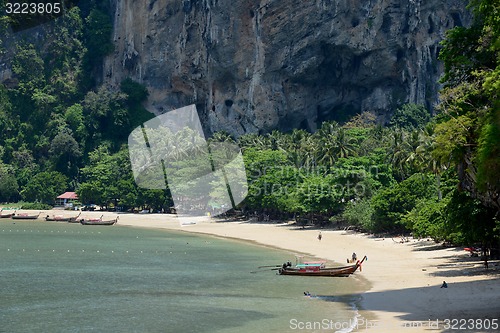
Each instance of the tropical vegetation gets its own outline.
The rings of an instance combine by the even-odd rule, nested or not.
[[[500,20],[500,5],[494,0],[473,0],[469,3],[475,19],[470,27],[458,27],[450,30],[442,44],[440,59],[444,65],[440,103],[434,115],[422,105],[406,104],[399,107],[385,126],[379,124],[370,112],[359,114],[343,124],[332,121],[322,123],[314,133],[296,129],[288,133],[247,134],[235,139],[223,132],[215,133],[210,141],[236,143],[241,147],[249,183],[248,196],[237,208],[245,213],[277,219],[294,219],[299,223],[352,227],[370,232],[412,233],[418,237],[431,237],[436,240],[468,244],[481,243],[486,247],[498,247],[500,228]],[[56,194],[75,189],[84,204],[94,203],[106,208],[169,210],[173,202],[169,189],[145,189],[137,185],[132,174],[126,138],[133,129],[152,117],[141,105],[149,96],[145,86],[126,78],[117,90],[100,84],[103,58],[113,51],[110,11],[105,2],[82,0],[63,15],[44,25],[43,38],[17,31],[16,39],[5,32],[0,39],[0,58],[12,62],[12,78],[0,86],[0,201],[9,202],[22,200],[53,205]],[[10,25],[21,26],[15,17],[1,16],[0,29],[7,29]],[[184,167],[185,177],[191,177],[189,165],[177,164]],[[6,1],[0,1],[0,11]]]

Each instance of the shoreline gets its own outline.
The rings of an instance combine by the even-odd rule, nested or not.
[[[145,228],[155,228],[214,236],[237,241],[241,240],[265,246],[289,251],[344,264],[354,251],[360,259],[366,254],[369,260],[363,264],[362,269],[349,278],[360,278],[369,282],[371,288],[359,294],[362,298],[357,328],[366,331],[397,332],[404,328],[409,328],[413,332],[444,331],[447,326],[453,327],[454,319],[458,324],[456,328],[460,327],[461,321],[474,319],[473,328],[467,331],[482,331],[479,326],[495,319],[498,325],[500,310],[500,267],[499,261],[490,261],[490,267],[487,271],[478,257],[471,257],[461,248],[440,246],[432,241],[411,239],[407,242],[401,243],[391,238],[378,238],[368,235],[337,230],[301,228],[289,223],[263,223],[248,221],[225,221],[215,220],[204,217],[192,219],[194,224],[180,225],[175,216],[167,214],[134,214],[120,213],[118,225]],[[82,212],[82,217],[93,217],[102,215],[106,218],[114,218],[118,214],[110,212]],[[75,211],[42,211],[41,217],[54,214],[58,215],[73,216]],[[439,288],[444,280],[448,284],[448,288]],[[323,234],[320,242],[317,238],[319,231]],[[487,329],[483,332],[492,332],[497,330]],[[106,228],[106,226],[94,226],[98,228]]]

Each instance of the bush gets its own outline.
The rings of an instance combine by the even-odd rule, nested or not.
[[[37,174],[30,179],[27,184],[21,192],[23,199],[31,202],[36,201],[43,202],[47,204],[54,204],[56,196],[63,192],[66,190],[68,181],[67,177],[59,172],[54,171],[50,172],[42,172]]]
[[[134,81],[129,78],[125,78],[121,83],[120,87],[121,91],[125,93],[128,97],[127,100],[131,105],[135,105],[140,103],[147,99],[149,94],[146,87],[139,83]]]
[[[342,216],[347,223],[359,226],[364,230],[369,231],[376,231],[372,220],[372,216],[374,211],[373,207],[371,205],[370,200],[366,199],[362,199],[358,201],[353,201],[348,203],[342,215]]]
[[[430,236],[436,241],[443,241],[446,234],[445,228],[446,222],[446,215],[444,212],[449,200],[448,198],[439,201],[432,199],[422,199],[418,200],[414,208],[405,215],[402,219],[403,224],[405,225],[407,229],[412,231],[415,237],[425,237]]]
[[[20,209],[31,210],[49,210],[53,208],[53,207],[47,204],[41,203],[23,203],[20,208]]]
[[[381,190],[372,198],[371,203],[374,210],[372,215],[374,231],[410,231],[407,229],[408,221],[402,221],[403,217],[414,208],[419,199],[430,199],[436,196],[436,188],[434,182],[434,178],[428,174],[415,174],[402,182]]]
[[[390,121],[390,125],[409,130],[421,128],[425,126],[429,122],[430,118],[430,112],[422,105],[410,104],[406,104],[396,110]]]

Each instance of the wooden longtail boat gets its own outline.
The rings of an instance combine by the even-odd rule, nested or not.
[[[36,215],[30,215],[26,213],[23,213],[19,214],[15,214],[10,217],[13,219],[37,219],[41,213],[40,213]]]
[[[77,216],[73,217],[70,217],[68,221],[66,222],[71,223],[78,223],[80,222],[78,218],[81,214],[81,211]]]
[[[50,221],[65,222],[76,221],[76,220],[80,215],[81,213],[74,217],[65,217],[61,215],[53,215],[51,218],[48,214],[45,218],[46,221]]]
[[[362,260],[352,265],[337,267],[330,267],[328,268],[324,266],[324,263],[313,263],[299,264],[294,267],[290,267],[285,265],[278,271],[280,275],[287,275],[310,276],[335,277],[345,277],[350,275],[354,273],[361,265],[367,257],[365,255]]]
[[[118,222],[118,216],[116,219],[112,220],[102,220],[103,215],[101,218],[97,219],[81,219],[80,222],[83,225],[113,225]]]
[[[10,218],[14,215],[16,211],[14,211],[11,213],[3,213],[3,210],[0,210],[0,218]]]

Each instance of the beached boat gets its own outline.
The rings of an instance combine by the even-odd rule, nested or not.
[[[4,209],[0,210],[0,218],[10,218],[14,215],[16,211],[11,212],[7,213],[6,213],[2,210]]]
[[[116,219],[110,220],[102,220],[103,216],[100,217],[102,218],[96,219],[81,219],[80,222],[83,225],[113,225],[118,222],[118,216]]]
[[[45,218],[46,221],[52,221],[63,222],[67,222],[76,221],[78,217],[79,217],[81,213],[74,217],[65,217],[62,215],[53,215],[51,218],[48,214]]]
[[[80,223],[79,216],[81,215],[81,211],[77,216],[74,217],[70,217],[68,221],[66,222],[71,223]]]
[[[13,219],[38,219],[38,218],[41,213],[40,213],[36,215],[30,215],[26,213],[21,213],[19,214],[15,214],[10,217]]]
[[[324,262],[298,264],[294,267],[289,266],[284,264],[278,271],[280,275],[287,275],[310,276],[335,277],[343,277],[348,276],[354,273],[361,265],[367,258],[366,256],[361,260],[352,265],[337,267],[325,267]]]

